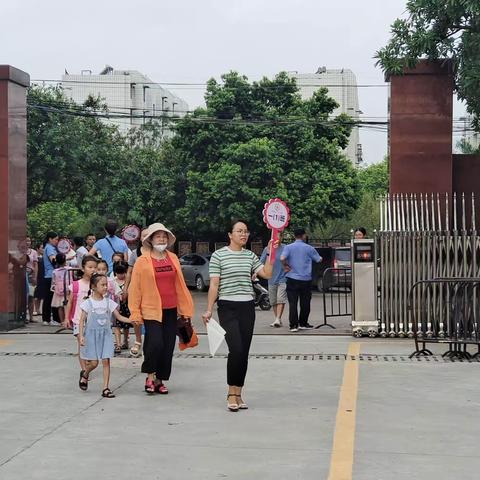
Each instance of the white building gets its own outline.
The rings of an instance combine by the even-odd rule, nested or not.
[[[316,73],[308,73],[304,74],[296,72],[290,72],[289,76],[296,79],[300,94],[303,99],[307,99],[312,97],[314,92],[322,87],[328,88],[329,96],[333,98],[339,104],[338,108],[333,111],[332,116],[336,116],[342,113],[348,114],[353,120],[358,121],[360,112],[358,98],[358,89],[355,75],[350,69],[331,70],[327,70],[326,67],[320,67]],[[362,149],[359,138],[359,127],[354,127],[351,134],[349,143],[345,151],[346,156],[355,164],[361,163]]]
[[[149,121],[152,117],[157,119],[160,124],[164,126],[165,135],[169,137],[168,118],[184,116],[188,110],[188,106],[186,102],[138,71],[132,70],[115,70],[107,65],[104,70],[98,74],[94,74],[89,70],[83,70],[80,75],[66,74],[62,76],[62,86],[67,97],[80,104],[84,103],[89,95],[102,98],[108,108],[111,118],[104,121],[118,125],[121,131],[125,134],[131,127],[137,127]]]

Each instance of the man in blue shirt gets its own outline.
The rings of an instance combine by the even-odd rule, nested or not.
[[[310,313],[312,270],[312,261],[319,263],[322,259],[316,250],[305,242],[306,236],[306,231],[302,228],[294,230],[295,242],[286,246],[281,255],[280,259],[285,269],[287,281],[286,288],[289,305],[289,320],[291,333],[299,330],[311,329],[314,327],[308,323],[308,318]],[[300,301],[300,317],[297,309],[298,301]]]
[[[98,251],[102,259],[106,261],[108,265],[108,272],[111,273],[113,269],[112,257],[114,253],[123,253],[125,261],[128,261],[128,247],[125,241],[117,236],[115,234],[117,230],[118,226],[117,222],[113,220],[107,220],[104,228],[107,234],[104,238],[97,241],[93,246],[89,252],[89,255],[95,255]]]
[[[276,251],[276,255],[274,264],[272,276],[268,281],[268,285],[270,304],[273,306],[274,322],[269,326],[274,327],[281,327],[283,323],[281,319],[287,299],[286,288],[286,275],[282,264],[280,258],[286,245],[280,243]],[[261,255],[260,260],[264,265],[269,259],[268,247],[266,247]],[[279,241],[281,242],[283,236],[279,235]]]
[[[46,234],[46,242],[43,256],[44,274],[42,290],[43,294],[42,317],[43,325],[59,326],[60,325],[58,313],[58,309],[51,307],[53,296],[53,292],[51,289],[52,279],[52,275],[55,265],[56,256],[58,252],[57,248],[59,237],[57,233],[51,231]]]

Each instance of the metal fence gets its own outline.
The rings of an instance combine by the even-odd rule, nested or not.
[[[445,356],[471,359],[480,356],[480,327],[478,321],[480,317],[479,293],[480,283],[480,278],[439,278],[431,280],[418,281],[411,289],[409,297],[409,310],[412,316],[415,345],[415,350],[411,356],[428,355],[433,353],[425,347],[427,343],[441,343],[449,345],[448,351],[443,354]],[[477,345],[477,351],[473,356],[467,350],[467,345]]]
[[[334,329],[337,328],[328,322],[328,319],[348,316],[352,315],[351,304],[351,284],[352,278],[351,273],[351,269],[343,268],[327,268],[323,274],[323,311],[324,323],[317,326],[317,329],[326,326]]]
[[[400,195],[385,196],[380,203],[381,228],[377,236],[377,246],[379,254],[380,322],[380,335],[385,336],[414,337],[415,333],[413,322],[414,314],[418,316],[420,311],[424,309],[424,299],[419,288],[414,289],[410,301],[411,309],[407,308],[412,287],[419,282],[440,278],[473,278],[480,277],[480,243],[476,229],[475,197],[440,195]],[[445,310],[448,299],[436,288],[431,288],[428,296],[429,308],[438,311]]]

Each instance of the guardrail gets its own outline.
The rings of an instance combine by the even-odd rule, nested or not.
[[[324,272],[322,277],[323,283],[323,311],[324,323],[314,327],[318,329],[325,326],[335,329],[336,327],[327,322],[328,318],[352,316],[351,297],[352,274],[351,268],[327,268]]]
[[[474,358],[480,356],[480,303],[480,278],[434,278],[436,279],[418,281],[410,288],[408,307],[412,320],[412,331],[415,342],[415,350],[410,357],[434,354],[426,347],[427,343],[446,344],[449,348],[442,356],[465,358]],[[477,345],[477,352],[472,355],[467,350],[467,345]]]

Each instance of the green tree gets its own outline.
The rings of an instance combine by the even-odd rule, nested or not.
[[[468,112],[473,115],[473,125],[477,131],[480,130],[480,2],[476,0],[408,0],[407,5],[408,17],[404,19],[397,19],[392,25],[392,36],[388,44],[376,53],[376,57],[383,70],[400,75],[405,67],[414,67],[421,58],[435,59],[450,58],[453,63],[455,82],[455,88],[459,98],[466,102]]]
[[[27,219],[27,230],[29,235],[37,241],[41,241],[45,238],[47,231],[55,231],[60,234],[70,236],[78,234],[80,232],[85,232],[90,226],[88,220],[82,212],[73,204],[68,202],[52,201],[38,204],[28,210]]]
[[[125,143],[116,128],[103,123],[92,114],[97,111],[105,112],[99,100],[90,98],[82,107],[65,98],[60,87],[39,87],[33,86],[28,90],[27,146],[28,190],[28,208],[47,202],[56,201],[74,203],[83,212],[93,211],[101,213],[107,213],[105,200],[108,193],[110,180],[122,166]]]
[[[463,138],[457,142],[457,147],[460,151],[463,154],[467,154],[480,155],[480,146],[476,146],[476,147],[472,144],[465,138]]]
[[[362,226],[366,229],[369,235],[372,235],[374,230],[378,230],[380,225],[379,198],[388,193],[389,184],[388,163],[387,156],[383,161],[376,164],[369,165],[358,170],[358,177],[361,190],[361,200],[357,208],[347,216],[330,220],[321,228],[316,231],[314,236],[324,239],[346,239],[350,237],[352,229]]]
[[[267,236],[261,220],[261,211],[265,202],[275,195],[287,201],[292,210],[292,223],[312,228],[332,218],[344,215],[358,205],[359,187],[355,170],[341,150],[347,146],[352,124],[351,119],[345,115],[332,119],[331,115],[337,105],[325,89],[318,90],[310,100],[301,100],[294,80],[282,72],[272,80],[266,78],[251,84],[246,77],[234,72],[222,75],[220,83],[213,79],[208,82],[206,96],[206,108],[197,109],[194,114],[179,121],[176,127],[177,134],[172,142],[181,162],[188,171],[184,207],[177,213],[196,235],[225,231],[233,217],[242,217],[250,221],[252,231]]]
[[[119,218],[129,222],[136,222],[142,225],[147,225],[159,221],[163,222],[177,231],[181,226],[176,215],[177,210],[183,206],[183,198],[182,193],[185,189],[186,172],[180,162],[178,162],[174,151],[170,143],[165,143],[162,147],[156,146],[157,139],[150,137],[144,140],[141,132],[136,131],[131,133],[137,138],[134,142],[129,136],[130,147],[125,153],[123,166],[112,178],[107,203],[109,212]]]
[[[358,176],[362,194],[369,194],[375,198],[380,197],[388,193],[389,185],[389,172],[388,157],[385,157],[383,161],[363,167],[358,170]]]

